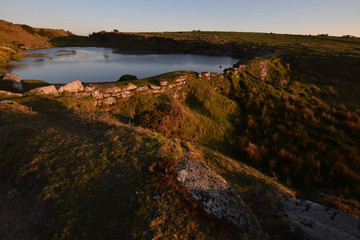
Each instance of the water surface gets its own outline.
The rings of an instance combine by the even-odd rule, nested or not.
[[[233,58],[224,56],[213,56],[189,54],[160,54],[156,53],[140,54],[119,52],[109,48],[81,47],[70,47],[68,48],[57,48],[34,50],[27,51],[27,55],[22,62],[12,62],[11,72],[18,75],[23,79],[32,79],[43,80],[52,83],[67,83],[75,80],[79,80],[83,82],[106,82],[117,81],[122,75],[127,74],[135,75],[139,78],[149,77],[172,71],[186,70],[200,72],[222,72],[224,68],[231,67],[238,60]]]

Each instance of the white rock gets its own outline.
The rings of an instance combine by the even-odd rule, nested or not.
[[[75,93],[74,92],[84,91],[84,88],[82,84],[79,80],[75,80],[77,81],[74,81],[63,86],[59,88],[58,92],[61,93],[65,91],[71,92]]]
[[[133,90],[137,88],[137,86],[131,83],[128,83],[126,87],[126,90],[130,91],[128,90]]]
[[[36,93],[49,95],[53,95],[57,96],[58,94],[58,92],[55,86],[53,85],[48,86],[40,87],[30,90],[30,92]]]

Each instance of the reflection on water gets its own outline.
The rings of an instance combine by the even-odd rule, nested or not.
[[[233,65],[238,60],[230,57],[197,55],[191,54],[161,54],[155,53],[141,54],[133,52],[124,52],[114,51],[114,49],[89,47],[84,48],[78,47],[72,47],[70,48],[58,48],[35,50],[27,51],[27,55],[22,62],[12,62],[11,72],[16,74],[25,79],[37,79],[44,80],[51,83],[65,83],[77,80],[84,82],[106,82],[118,80],[121,75],[128,74],[136,75],[139,78],[143,78],[153,76],[167,72],[183,70],[202,72],[208,71],[213,72],[218,72]]]

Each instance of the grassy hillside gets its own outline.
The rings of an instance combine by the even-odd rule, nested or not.
[[[278,58],[254,60],[245,68],[237,73],[229,71],[226,77],[208,80],[195,75],[185,88],[186,96],[179,101],[165,95],[157,98],[150,96],[135,96],[131,101],[119,102],[110,109],[121,119],[158,132],[169,138],[178,138],[209,149],[217,151],[247,163],[278,179],[282,183],[295,188],[304,193],[314,193],[312,198],[324,193],[323,201],[329,204],[329,196],[341,196],[345,199],[359,199],[360,173],[357,168],[360,157],[359,151],[360,99],[356,93],[359,89],[356,83],[352,86],[345,84],[334,85],[330,82],[300,81],[285,62]],[[338,198],[333,198],[331,206],[346,209]],[[261,80],[261,66],[267,65],[269,74]],[[356,206],[347,212],[357,215],[359,210]]]
[[[269,194],[268,203],[275,208],[265,216],[277,216],[271,223],[264,221],[263,226],[269,228],[276,225],[282,230],[269,230],[268,234],[272,236],[292,236],[296,233],[284,222],[275,206],[277,197],[293,195],[292,191],[254,169],[210,150],[202,150],[188,142],[177,139],[170,139],[149,130],[122,123],[118,120],[116,112],[112,114],[94,109],[91,99],[77,99],[65,94],[59,97],[43,97],[33,95],[12,99],[24,105],[0,105],[1,138],[0,147],[1,204],[5,207],[2,214],[6,215],[8,228],[0,228],[2,235],[9,239],[26,239],[36,236],[42,239],[203,239],[256,239],[258,234],[241,231],[209,216],[203,210],[190,196],[180,184],[174,171],[175,161],[178,157],[189,154],[203,161],[209,161],[210,166],[219,171],[237,190],[250,193],[255,191]],[[160,168],[153,170],[154,163],[159,163]],[[255,190],[262,186],[262,190]]]
[[[0,19],[0,70],[3,71],[8,61],[13,60],[21,60],[22,50],[31,49],[43,48],[47,48],[52,46],[49,42],[49,40],[55,37],[66,37],[72,34],[63,30],[58,30],[38,28],[33,28],[27,25],[14,24]]]

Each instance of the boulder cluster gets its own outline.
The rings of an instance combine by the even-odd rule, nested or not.
[[[184,87],[188,78],[186,74],[175,79],[173,83],[169,83],[168,81],[160,81],[159,84],[161,86],[153,85],[138,86],[129,82],[126,86],[113,86],[106,88],[100,85],[98,86],[91,84],[86,84],[85,86],[78,80],[72,82],[62,86],[58,89],[53,85],[46,86],[35,88],[29,91],[31,93],[57,96],[63,92],[67,92],[78,98],[83,98],[92,97],[96,99],[95,106],[110,105],[115,104],[118,98],[129,98],[137,94],[160,94],[166,92],[173,95],[176,99],[180,97],[179,91]],[[12,79],[13,85],[18,91],[23,91],[23,88],[21,84],[22,79],[14,74],[6,74],[3,78],[3,80],[8,80]],[[0,94],[10,96],[22,96],[22,94],[17,94],[5,91],[1,91]]]

